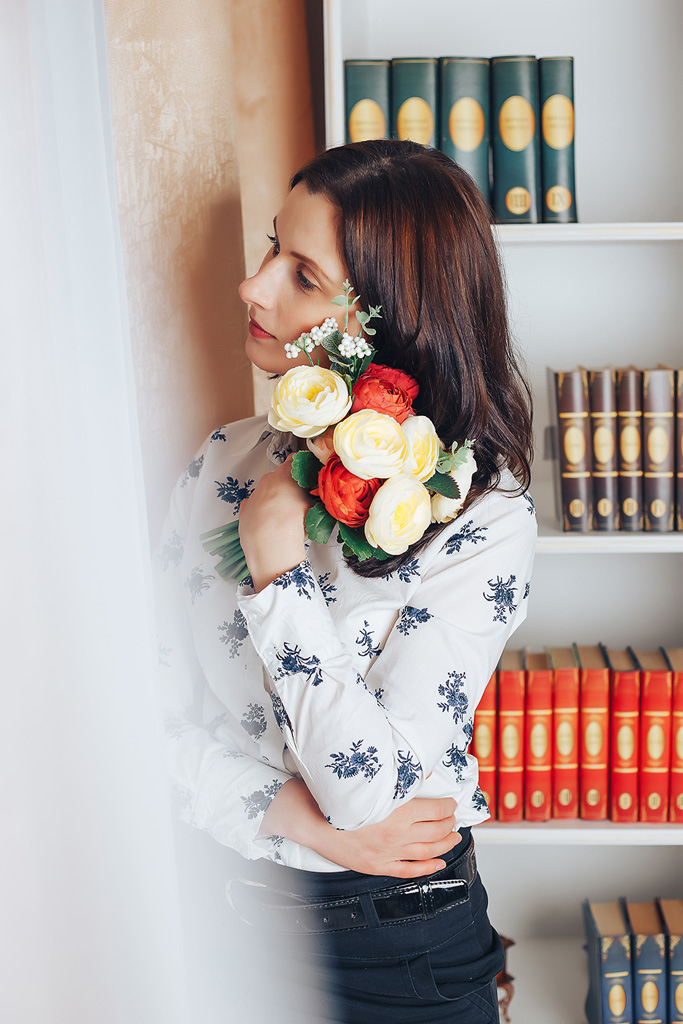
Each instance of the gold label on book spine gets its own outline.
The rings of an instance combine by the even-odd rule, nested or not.
[[[557,751],[561,756],[566,757],[570,755],[574,747],[574,731],[570,722],[565,721],[560,723],[556,731],[556,743]]]
[[[661,807],[662,801],[661,795],[657,793],[653,793],[648,796],[647,802],[647,806],[652,810],[657,810]]]
[[[664,754],[665,748],[665,735],[663,727],[659,724],[654,724],[648,731],[646,745],[648,756],[654,761],[660,760]]]
[[[608,498],[603,498],[598,501],[597,506],[597,511],[600,516],[605,518],[609,516],[612,512],[613,508],[613,504]]]
[[[637,500],[631,497],[625,499],[622,504],[622,508],[624,515],[631,517],[637,514],[639,506]]]
[[[477,725],[474,732],[474,739],[477,756],[485,759],[489,757],[493,748],[493,736],[491,728],[487,723],[482,723]]]
[[[622,793],[619,797],[617,802],[620,809],[625,811],[630,809],[632,805],[633,801],[631,795],[627,793]]]
[[[556,94],[547,99],[542,108],[542,132],[544,140],[549,147],[556,149],[563,149],[570,145],[574,137],[574,108],[570,99],[566,95]]]
[[[674,1003],[676,1008],[679,1013],[683,1014],[683,983],[677,985],[674,995]]]
[[[599,722],[593,721],[587,725],[584,734],[584,740],[586,753],[591,757],[595,757],[599,755],[602,749],[603,743],[603,730]]]
[[[513,214],[521,216],[529,210],[531,206],[531,195],[526,188],[520,186],[510,189],[507,193],[505,199],[506,208]]]
[[[572,193],[564,186],[557,185],[550,188],[546,194],[546,204],[549,210],[554,213],[560,213],[564,212],[570,208],[572,203]]]
[[[532,142],[535,132],[535,118],[533,108],[527,99],[518,95],[510,96],[502,105],[499,114],[499,129],[501,138],[505,146],[509,149],[516,152],[524,150]]]
[[[626,996],[625,989],[619,984],[614,984],[610,989],[608,996],[608,1003],[610,1011],[614,1017],[621,1017],[625,1011],[626,1005]]]
[[[545,796],[543,792],[538,790],[532,792],[530,799],[531,805],[536,808],[542,807],[545,802]]]
[[[586,508],[585,503],[580,499],[576,498],[571,501],[568,508],[569,513],[572,518],[579,518],[584,515]]]
[[[501,751],[506,759],[511,760],[517,756],[520,748],[520,742],[519,731],[516,725],[508,724],[503,728],[501,736]]]
[[[649,431],[647,442],[647,449],[650,460],[655,464],[660,464],[666,460],[669,454],[669,437],[666,430],[660,426],[656,426]]]
[[[381,107],[374,99],[365,98],[358,101],[351,110],[349,117],[349,136],[352,142],[358,142],[377,139],[386,137],[386,119]]]
[[[504,795],[503,802],[505,808],[510,810],[515,808],[518,802],[517,795],[513,792],[508,792]]]
[[[593,788],[587,792],[586,797],[586,801],[588,805],[592,807],[596,806],[600,801],[600,794],[598,790]]]
[[[616,740],[617,752],[620,759],[624,761],[630,760],[634,753],[635,749],[635,737],[633,729],[630,725],[623,725],[618,731]]]
[[[621,431],[620,438],[620,449],[622,460],[626,463],[633,463],[637,461],[640,455],[641,445],[640,431],[638,427],[631,425],[625,425]]]
[[[567,788],[563,788],[558,795],[558,801],[561,806],[568,806],[572,801],[572,791]]]
[[[658,1005],[659,999],[659,992],[656,984],[652,981],[648,981],[641,987],[641,1003],[643,1008],[646,1013],[653,1013]]]
[[[586,452],[586,446],[584,434],[582,430],[574,425],[567,428],[564,434],[563,444],[565,456],[568,462],[573,465],[579,464],[584,460]]]
[[[414,141],[426,145],[431,141],[434,131],[434,116],[428,103],[422,97],[410,97],[400,106],[397,118],[397,131],[399,139]]]
[[[650,506],[650,512],[653,518],[661,518],[667,513],[667,504],[661,499],[654,499]]]
[[[676,797],[675,805],[676,803],[676,808],[679,810],[683,810],[683,792]]]
[[[683,725],[677,729],[674,739],[674,746],[677,758],[683,762]]]
[[[471,152],[477,149],[483,141],[485,130],[485,119],[483,110],[480,104],[473,97],[463,97],[452,105],[449,116],[449,134],[455,147],[465,152]]]
[[[538,722],[531,729],[529,740],[530,751],[534,757],[539,758],[543,757],[548,750],[549,740],[547,728],[544,723]]]
[[[604,426],[600,426],[594,431],[593,440],[593,447],[596,460],[600,463],[604,464],[610,462],[614,455],[615,449],[614,436],[613,431],[608,427]]]

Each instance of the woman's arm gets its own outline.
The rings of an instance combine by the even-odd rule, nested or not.
[[[398,807],[382,822],[352,831],[337,830],[327,822],[306,786],[301,780],[293,779],[283,785],[269,805],[261,824],[259,835],[281,835],[315,851],[327,859],[349,869],[368,874],[407,878],[430,874],[445,867],[445,861],[438,859],[460,842],[460,836],[455,830],[455,802],[452,798],[434,799],[414,799]]]

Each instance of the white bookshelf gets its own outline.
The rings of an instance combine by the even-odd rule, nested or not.
[[[544,434],[550,422],[547,367],[683,364],[683,134],[677,130],[683,98],[683,4],[678,0],[574,0],[570,10],[538,0],[486,0],[478,5],[462,0],[325,0],[326,134],[328,146],[344,142],[343,60],[350,58],[502,54],[571,55],[575,57],[576,187],[580,223],[573,225],[507,225],[494,227],[505,263],[511,322],[534,391],[537,452],[531,488],[539,515],[539,539],[527,619],[512,641],[517,646],[568,645],[571,641],[646,648],[683,645],[683,536],[675,534],[564,535],[555,514],[552,462],[544,458]],[[509,952],[508,968],[517,977],[510,1012],[513,1024],[581,1024],[588,980],[583,943],[581,899],[683,897],[683,828],[617,825],[588,822],[506,825],[490,822],[476,828],[479,866],[489,893],[491,921],[517,943]]]

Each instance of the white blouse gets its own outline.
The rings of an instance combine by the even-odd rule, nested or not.
[[[250,859],[266,858],[314,871],[340,870],[340,866],[282,836],[257,836],[264,812],[282,784],[294,775],[303,779],[327,818],[337,829],[354,829],[383,820],[401,801],[416,797],[454,797],[457,826],[472,826],[490,816],[477,780],[477,760],[466,752],[472,737],[473,714],[510,634],[525,619],[536,534],[535,510],[529,494],[506,493],[518,487],[507,470],[500,485],[442,530],[425,549],[394,572],[375,578],[358,577],[346,564],[334,535],[326,545],[306,541],[307,559],[255,595],[249,579],[239,587],[215,572],[216,558],[203,551],[200,535],[238,516],[241,501],[252,493],[262,475],[281,463],[295,447],[293,436],[273,431],[263,415],[223,426],[208,438],[177,483],[155,556],[160,671],[171,775],[181,818]]]

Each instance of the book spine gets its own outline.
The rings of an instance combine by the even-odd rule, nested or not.
[[[676,670],[672,674],[672,724],[671,747],[671,784],[669,808],[669,822],[683,823],[683,671]]]
[[[467,171],[475,181],[487,203],[490,203],[490,60],[482,58],[445,57],[439,60],[439,146],[442,151]]]
[[[580,818],[590,820],[605,820],[608,815],[608,784],[609,780],[608,757],[609,727],[609,669],[580,669]]]
[[[670,775],[672,690],[671,672],[662,670],[643,670],[641,686],[641,735],[640,758],[640,809],[639,818],[641,822],[662,823],[668,820]]]
[[[532,821],[545,821],[551,818],[552,792],[552,673],[550,669],[534,670],[528,669],[527,674],[525,708],[525,742],[524,819]]]
[[[613,671],[611,681],[610,748],[610,819],[615,822],[634,823],[638,821],[639,805],[638,793],[639,755],[640,738],[639,734],[640,712],[640,677],[638,671]]]
[[[562,508],[562,523],[564,531],[585,532],[589,530],[592,516],[591,443],[590,432],[588,382],[586,371],[581,369],[565,373],[555,372],[555,381],[559,427],[559,453]]]
[[[677,531],[683,531],[683,370],[678,370],[676,374],[676,454],[675,462],[676,468],[676,527]]]
[[[670,934],[667,936],[668,954],[668,1019],[669,1024],[683,1024],[683,936]]]
[[[429,146],[436,146],[436,126],[438,122],[437,99],[437,75],[438,63],[436,59],[424,58],[395,58],[391,62],[392,138],[410,140]]]
[[[589,395],[592,450],[593,515],[592,524],[595,531],[611,531],[617,529],[619,504],[618,493],[616,379],[615,370],[589,370]]]
[[[667,968],[666,947],[664,935],[641,935],[637,934],[632,937],[633,957],[634,1008],[634,1017],[638,1024],[662,1024],[665,1019],[667,998]]]
[[[552,817],[558,819],[577,819],[579,811],[579,667],[571,669],[555,669],[553,673],[553,761],[552,784]]]
[[[643,530],[643,494],[642,413],[642,372],[634,369],[622,369],[617,371],[618,466],[618,487],[621,530],[630,532]]]
[[[542,218],[544,222],[559,223],[577,222],[576,192],[575,187],[573,57],[554,57],[539,59],[539,92],[541,115],[541,169],[542,191]]]
[[[345,94],[346,143],[388,138],[391,114],[390,101],[390,65],[388,60],[348,60],[344,62]]]
[[[674,371],[666,369],[643,370],[643,417],[644,491],[645,530],[653,532],[668,532],[674,529]]]
[[[630,940],[628,935],[602,936],[597,934],[588,903],[583,904],[588,951],[589,985],[585,1008],[588,1024],[634,1024],[633,1009],[633,994]]]
[[[539,223],[541,216],[540,146],[538,82],[537,58],[529,56],[493,57],[491,64],[491,90],[493,181],[493,207],[499,223]]]
[[[497,764],[497,677],[494,671],[489,681],[474,716],[471,752],[478,762],[479,784],[489,809],[491,818],[495,819],[497,800]]]
[[[500,670],[498,674],[498,820],[505,822],[517,822],[523,820],[524,758],[524,724],[525,672],[521,670]]]

